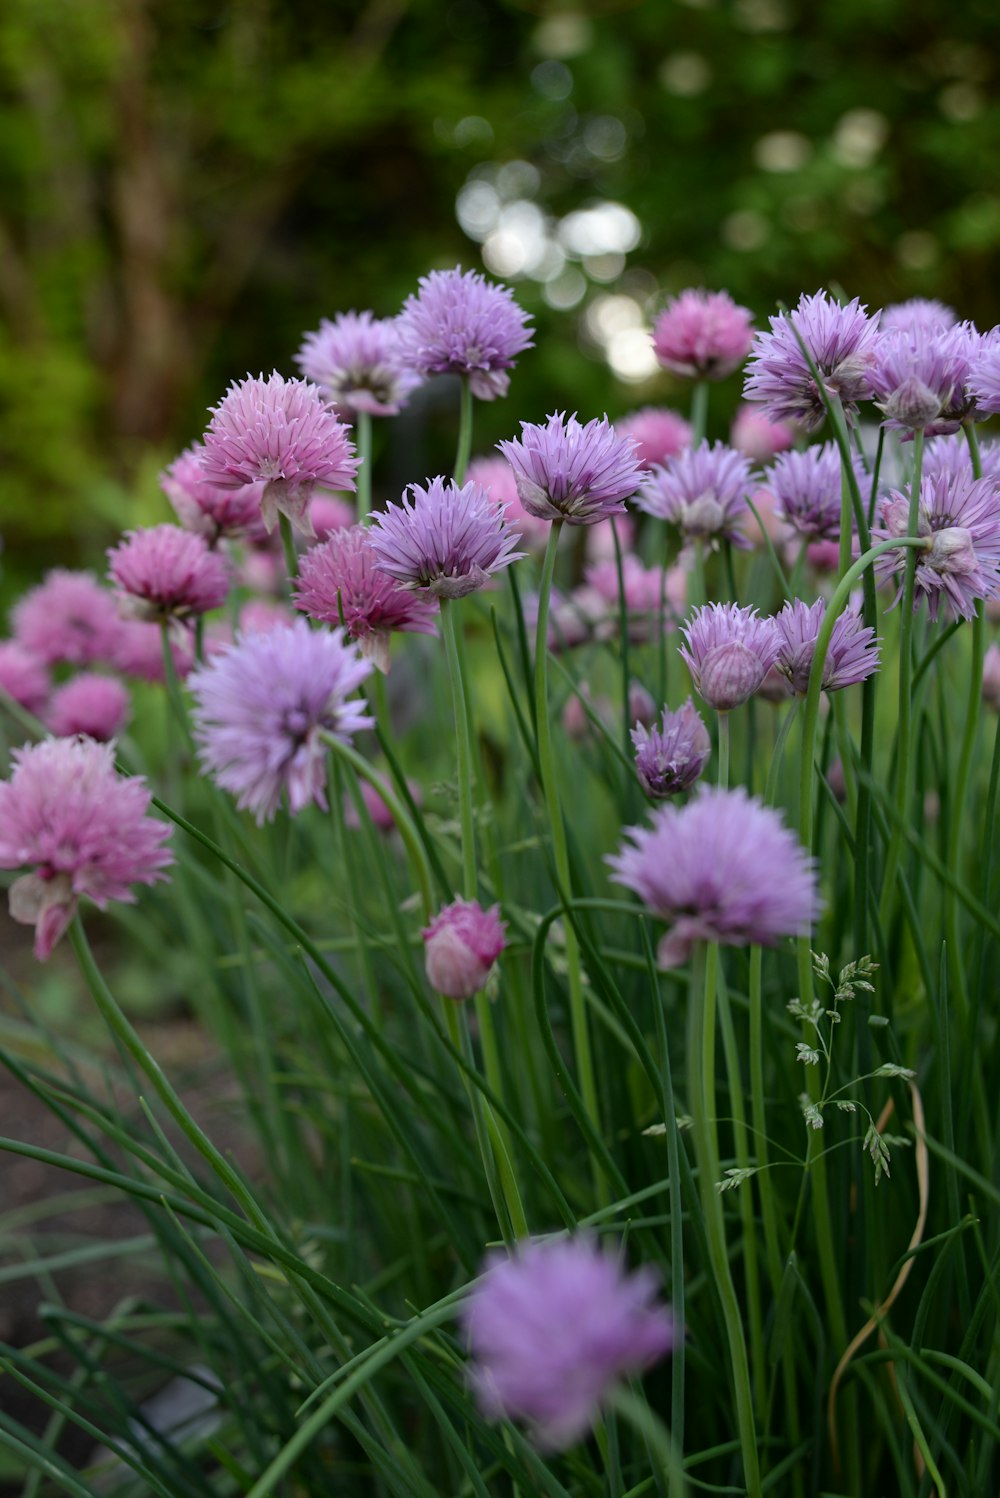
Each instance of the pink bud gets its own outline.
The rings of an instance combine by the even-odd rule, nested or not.
[[[428,980],[434,989],[445,996],[457,1000],[468,999],[484,987],[493,964],[505,946],[505,926],[499,917],[499,906],[495,905],[485,912],[476,901],[457,900],[444,908],[422,932],[425,944],[425,963]]]

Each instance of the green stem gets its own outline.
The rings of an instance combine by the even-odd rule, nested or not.
[[[728,788],[729,780],[730,754],[730,728],[728,712],[720,711],[718,715],[718,762],[717,783],[720,788]]]
[[[170,640],[169,626],[165,621],[161,626],[161,643],[165,685],[171,711],[182,731],[186,746],[190,749],[193,745],[190,725],[186,711]]]
[[[372,419],[370,413],[363,411],[357,411],[355,425],[356,452],[359,463],[356,488],[357,518],[365,524],[371,507],[372,493]]]
[[[298,573],[298,556],[292,529],[291,522],[285,512],[280,512],[279,517],[279,526],[286,566],[289,589],[293,585]]]
[[[471,750],[468,709],[461,666],[454,611],[457,600],[441,600],[441,631],[445,647],[455,724],[462,852],[464,899],[472,901],[477,900],[478,884],[473,796]]]
[[[466,472],[471,452],[473,425],[474,400],[469,379],[463,376],[460,387],[460,406],[459,429],[453,477],[456,485],[460,486],[464,484]]]
[[[653,1412],[646,1401],[623,1388],[617,1388],[609,1399],[610,1406],[641,1435],[652,1459],[667,1482],[667,1498],[683,1498],[686,1488],[681,1455],[667,1428]]]
[[[690,445],[693,450],[706,438],[709,389],[708,381],[700,380],[695,383],[692,393],[690,423],[692,432]]]

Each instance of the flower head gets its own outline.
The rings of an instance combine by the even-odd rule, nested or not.
[[[667,408],[644,407],[615,422],[615,428],[619,435],[634,440],[637,460],[647,470],[678,454],[691,443],[692,431],[689,423],[677,413]]]
[[[973,352],[970,359],[969,390],[978,413],[985,415],[1000,413],[1000,339],[988,334]]]
[[[661,365],[679,375],[700,379],[722,379],[738,367],[749,353],[753,338],[752,315],[748,309],[737,305],[727,293],[688,289],[671,299],[656,321],[653,332],[653,348]]]
[[[916,552],[914,607],[926,596],[931,619],[936,621],[942,602],[952,618],[974,618],[977,600],[995,597],[1000,591],[1000,494],[995,479],[952,479],[945,475],[921,479],[917,534],[928,539],[928,549]],[[881,526],[872,527],[872,544],[908,535],[909,496],[894,490],[880,501]],[[875,573],[879,583],[899,582],[893,606],[902,598],[906,549],[897,549],[884,554],[875,561]]]
[[[636,771],[643,790],[654,799],[663,799],[689,789],[702,773],[711,753],[711,743],[706,726],[689,698],[675,713],[664,707],[661,727],[648,730],[639,722],[630,734],[636,753]]]
[[[275,372],[267,379],[250,377],[231,386],[217,407],[205,435],[201,462],[205,478],[220,487],[237,488],[246,484],[262,483],[261,514],[268,532],[274,529],[280,511],[306,536],[313,536],[308,507],[315,486],[354,490],[357,462],[348,432],[322,398],[320,390],[308,381],[284,378]]]
[[[343,631],[313,631],[304,619],[246,636],[189,677],[189,686],[196,702],[193,715],[200,762],[222,788],[237,796],[238,808],[251,808],[259,824],[274,817],[284,791],[293,816],[312,802],[326,808],[326,733],[348,744],[355,733],[372,725],[362,699],[348,697],[370,673],[373,666],[345,642]]]
[[[869,317],[856,298],[841,306],[821,291],[811,296],[802,295],[795,310],[769,318],[771,331],[756,334],[743,390],[746,401],[760,404],[771,422],[794,421],[808,432],[816,431],[825,418],[825,407],[799,342],[800,337],[813,359],[826,391],[841,398],[850,416],[856,411],[856,402],[871,395],[869,373],[875,358],[875,344],[878,334],[878,317]]]
[[[438,597],[457,599],[486,585],[490,576],[524,555],[514,549],[520,538],[506,523],[505,509],[473,480],[460,487],[440,477],[428,480],[427,488],[411,483],[398,505],[390,503],[384,511],[375,513],[369,534],[377,568],[408,588],[427,588]]]
[[[676,1334],[670,1311],[655,1302],[658,1280],[648,1268],[626,1274],[617,1257],[588,1237],[522,1242],[512,1257],[497,1252],[486,1260],[484,1276],[473,1287],[461,1313],[473,1362],[471,1378],[478,1401],[488,1418],[524,1420],[543,1449],[566,1449],[588,1432],[608,1395],[623,1377],[642,1372],[671,1350]]]
[[[509,288],[486,280],[479,272],[447,271],[434,271],[419,280],[419,293],[408,297],[396,321],[402,357],[420,376],[451,373],[468,377],[472,394],[486,401],[507,394],[510,370],[517,355],[532,346],[528,315],[518,306]]]
[[[261,540],[265,534],[261,513],[263,484],[247,484],[237,488],[220,486],[206,479],[201,459],[204,449],[199,443],[184,451],[160,476],[160,483],[183,528],[203,535],[212,546],[222,537]]]
[[[155,882],[173,857],[164,846],[170,827],[147,815],[151,797],[142,778],[118,776],[114,763],[114,746],[85,738],[58,738],[13,751],[13,773],[8,781],[0,783],[0,868],[33,867],[34,871],[16,880],[9,890],[11,916],[18,922],[35,926],[35,956],[45,961],[73,918],[80,896],[87,896],[103,909],[109,900],[133,902],[132,884]]]
[[[794,427],[785,421],[771,422],[766,415],[752,405],[744,403],[739,408],[733,420],[730,435],[731,446],[755,463],[766,463],[775,455],[791,447],[795,439]]]
[[[112,659],[111,664],[124,675],[151,682],[163,682],[165,678],[165,667],[162,630],[160,625],[136,620],[123,622]],[[189,629],[182,626],[169,629],[168,640],[175,672],[179,679],[185,678],[194,665],[194,643]]]
[[[778,456],[768,473],[767,482],[776,503],[776,513],[802,536],[812,539],[837,541],[840,533],[842,480],[840,456],[835,442],[830,442],[800,451],[788,451]],[[865,483],[865,475],[859,459],[852,454],[852,464],[860,485]]]
[[[697,448],[683,451],[649,474],[641,487],[636,502],[645,512],[676,525],[687,543],[706,541],[716,544],[723,538],[744,550],[751,544],[739,526],[747,513],[747,496],[754,485],[750,464],[744,456],[719,441],[713,445],[704,440]]]
[[[195,617],[220,606],[225,601],[229,587],[229,576],[224,559],[211,550],[203,537],[168,523],[146,529],[128,532],[118,546],[108,551],[110,576],[117,586],[119,605],[123,617],[161,624]]]
[[[935,333],[899,331],[880,335],[875,346],[875,361],[868,375],[878,408],[885,414],[885,428],[936,433],[958,429],[959,417],[951,414],[966,406],[964,392],[970,366],[971,345],[968,327],[957,327]]]
[[[668,968],[685,962],[697,940],[730,945],[772,945],[785,935],[807,935],[819,909],[816,868],[812,859],[775,810],[750,797],[742,787],[730,790],[702,786],[684,808],[667,804],[654,812],[651,826],[626,828],[626,844],[609,859],[614,881],[634,891],[652,911],[672,926],[659,948],[659,961]]]
[[[484,987],[492,967],[505,945],[505,925],[500,919],[498,904],[485,911],[476,901],[457,900],[441,910],[422,934],[425,946],[425,962],[428,980],[435,991],[455,1000],[468,999]]]
[[[759,687],[778,656],[780,638],[773,618],[760,618],[754,608],[713,602],[695,610],[682,630],[689,648],[680,647],[679,652],[690,670],[697,690],[707,704],[719,711],[731,710],[747,701]]]
[[[953,309],[939,300],[916,297],[901,303],[890,305],[883,309],[880,316],[880,330],[884,333],[900,332],[913,336],[932,335],[946,331],[955,325],[958,319]]]
[[[53,695],[46,714],[47,725],[52,733],[60,737],[84,735],[100,742],[109,742],[121,732],[128,718],[129,698],[126,688],[115,678],[84,672],[61,686]]]
[[[435,633],[434,619],[440,609],[437,600],[415,593],[378,568],[369,530],[357,525],[332,533],[328,540],[305,553],[301,560],[295,597],[298,608],[312,617],[333,625],[343,624],[349,636],[382,672],[389,670],[389,640],[392,632]]]
[[[624,500],[635,493],[643,474],[632,440],[616,434],[606,417],[582,424],[573,416],[555,413],[544,426],[522,423],[522,438],[502,442],[497,445],[514,470],[518,493],[525,508],[540,519],[588,525],[624,511]]]
[[[29,713],[39,715],[49,697],[50,685],[49,673],[42,659],[14,640],[0,640],[0,690]]]
[[[800,599],[789,600],[774,618],[781,638],[776,666],[788,679],[793,693],[803,695],[807,692],[818,635],[824,619],[826,604],[821,598],[809,606]],[[864,626],[858,613],[849,609],[839,615],[833,627],[823,669],[822,686],[825,691],[835,690],[863,681],[878,669],[879,653],[874,629]]]
[[[295,360],[306,379],[313,382],[337,408],[350,416],[360,411],[376,417],[396,415],[420,382],[420,376],[405,365],[402,354],[397,319],[376,319],[371,311],[359,312],[351,311],[337,314],[332,321],[323,319],[318,330],[307,334]]]
[[[12,612],[12,628],[18,643],[49,665],[64,663],[76,666],[107,662],[113,658],[122,626],[113,595],[89,572],[55,569],[47,574],[42,583],[25,593]]]

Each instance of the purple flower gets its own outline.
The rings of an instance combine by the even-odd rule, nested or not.
[[[952,308],[937,300],[915,297],[902,303],[889,305],[880,314],[880,329],[884,334],[901,332],[909,336],[929,336],[946,331],[956,325],[957,317]]]
[[[1000,646],[993,642],[985,652],[983,665],[982,688],[982,695],[985,705],[995,712],[1000,713]]]
[[[472,459],[467,468],[465,479],[473,481],[486,490],[497,503],[504,505],[506,521],[520,531],[522,544],[534,551],[544,551],[551,528],[550,522],[539,518],[525,509],[518,493],[514,472],[509,463],[502,457],[485,456]]]
[[[398,505],[390,503],[385,510],[374,514],[370,534],[376,567],[408,588],[426,588],[441,598],[459,598],[484,586],[492,574],[525,555],[513,550],[521,537],[506,524],[505,511],[479,484],[469,481],[461,488],[439,476],[429,480],[426,488],[411,483]]]
[[[108,551],[110,577],[117,584],[119,605],[123,617],[145,622],[166,623],[201,615],[224,604],[229,588],[229,575],[224,559],[211,550],[203,537],[168,523],[128,533],[118,546]]]
[[[34,715],[39,715],[49,697],[50,685],[49,674],[43,660],[14,640],[0,640],[0,690],[26,711]]]
[[[317,331],[307,334],[295,360],[306,379],[315,383],[338,409],[350,415],[361,412],[374,416],[396,415],[420,382],[420,377],[404,363],[397,319],[375,319],[372,311],[359,312],[351,311],[337,314],[332,321],[323,318]]]
[[[1000,341],[994,335],[988,335],[973,352],[970,359],[969,390],[979,412],[984,415],[1000,413]]]
[[[719,711],[730,710],[746,702],[761,684],[768,671],[777,659],[780,641],[773,618],[760,618],[754,608],[729,604],[711,603],[695,610],[682,630],[689,649],[679,646],[679,652],[690,670],[697,690],[707,704]]]
[[[837,541],[840,534],[842,477],[839,451],[834,441],[800,451],[785,452],[777,457],[767,476],[767,482],[776,502],[776,515],[792,525],[801,536],[813,539]],[[863,494],[866,477],[859,458],[852,454],[852,464]]]
[[[201,764],[222,788],[237,796],[237,807],[252,809],[259,824],[274,817],[284,791],[292,816],[313,802],[326,809],[325,781],[328,749],[323,732],[347,744],[355,733],[372,725],[362,699],[348,697],[370,673],[373,666],[345,642],[343,631],[313,631],[304,619],[266,631],[247,635],[188,678],[196,703],[193,717]]]
[[[716,545],[723,538],[742,549],[749,549],[751,544],[739,526],[747,513],[747,495],[754,486],[750,463],[744,456],[719,441],[713,445],[704,440],[696,449],[685,450],[648,475],[638,493],[636,503],[646,513],[675,524],[686,542],[706,541]]]
[[[434,619],[440,609],[437,601],[415,593],[378,568],[370,532],[360,525],[334,532],[326,542],[307,551],[301,560],[295,600],[298,607],[312,617],[333,625],[343,624],[349,637],[359,645],[361,653],[385,673],[389,668],[389,642],[391,632],[435,633]]]
[[[562,412],[551,415],[545,427],[522,422],[522,437],[496,444],[512,466],[520,499],[529,513],[541,519],[587,526],[624,511],[624,500],[635,493],[643,474],[632,440],[617,435],[605,416],[582,425],[575,414],[567,419]]]
[[[730,435],[731,446],[755,463],[766,463],[775,455],[791,447],[795,438],[795,428],[786,422],[773,422],[751,404],[742,404],[733,419]]]
[[[771,331],[756,334],[744,388],[745,400],[762,405],[767,416],[773,422],[794,421],[809,433],[818,429],[825,419],[825,408],[797,338],[796,331],[808,349],[828,393],[840,397],[849,415],[856,414],[856,402],[870,395],[869,371],[874,361],[879,317],[868,317],[856,298],[843,306],[831,300],[823,291],[810,296],[802,295],[795,310],[769,318]]]
[[[0,782],[0,868],[33,867],[34,871],[16,880],[9,890],[10,912],[14,921],[35,926],[35,956],[44,961],[72,920],[81,894],[103,909],[109,900],[133,903],[132,884],[156,882],[173,857],[163,844],[169,835],[169,826],[147,815],[151,797],[143,779],[119,777],[114,767],[114,747],[83,738],[49,740],[13,751],[13,772],[9,781]]]
[[[232,488],[262,482],[261,513],[268,532],[274,529],[281,511],[302,534],[313,537],[308,507],[315,486],[354,490],[357,462],[348,432],[328,406],[316,386],[304,380],[286,380],[275,371],[265,382],[263,376],[232,384],[214,412],[205,436],[201,462],[205,478],[218,486]]]
[[[954,484],[962,480],[970,480],[974,477],[970,453],[964,436],[944,436],[927,441],[924,448],[922,467],[922,478],[941,477]],[[980,439],[979,448],[981,477],[990,478],[1000,484],[1000,442]]]
[[[820,907],[815,864],[777,811],[750,797],[742,787],[730,790],[700,786],[694,799],[681,808],[666,804],[654,811],[651,826],[626,828],[627,843],[607,861],[614,871],[612,879],[637,893],[645,904],[672,927],[659,947],[659,960],[665,968],[683,964],[697,941],[734,945],[772,945],[785,935],[807,935]]]
[[[967,406],[964,391],[970,368],[971,345],[968,327],[957,327],[933,334],[901,331],[881,335],[875,343],[875,361],[868,375],[877,405],[886,417],[883,426],[892,429],[938,433],[957,429],[960,417],[951,414]]]
[[[113,596],[88,572],[55,569],[47,574],[43,582],[25,594],[14,608],[12,615],[13,631],[18,642],[48,665],[63,663],[77,666],[108,662],[114,655],[122,625]]]
[[[833,627],[823,669],[822,686],[827,692],[863,681],[879,668],[879,653],[874,629],[864,626],[858,613],[849,609],[839,615]],[[789,600],[774,619],[781,637],[777,662],[778,669],[788,678],[793,693],[804,696],[807,692],[817,638],[824,619],[826,604],[821,598],[810,606],[799,599]]]
[[[671,1350],[677,1333],[669,1310],[655,1303],[657,1279],[648,1268],[625,1274],[618,1258],[587,1236],[566,1239],[521,1242],[511,1258],[500,1252],[490,1255],[463,1308],[462,1317],[472,1359],[471,1380],[480,1406],[488,1418],[526,1421],[539,1445],[548,1450],[566,1449],[587,1433],[615,1385],[624,1377],[644,1371]]]
[[[422,934],[425,946],[425,962],[428,981],[438,993],[455,1000],[468,999],[484,987],[492,967],[505,945],[505,925],[500,919],[498,904],[485,911],[476,901],[457,900],[441,910]]]
[[[122,623],[111,664],[125,675],[151,682],[164,682],[164,663],[162,630],[160,625],[138,621],[129,621]],[[175,671],[179,679],[185,678],[194,665],[194,647],[190,632],[187,628],[171,626],[168,638]]]
[[[707,729],[689,697],[675,713],[664,707],[661,727],[648,730],[639,722],[630,734],[636,753],[636,771],[645,793],[654,799],[664,799],[689,789],[701,774],[710,756],[711,744]]]
[[[941,603],[954,618],[974,618],[977,600],[995,597],[1000,591],[1000,494],[995,479],[967,480],[932,476],[921,480],[917,534],[929,540],[928,550],[916,552],[914,608],[925,595],[931,619],[936,621]],[[880,501],[881,526],[872,527],[872,544],[908,535],[909,498],[904,492],[894,491]],[[887,552],[875,561],[876,578],[882,584],[899,581],[892,607],[901,599],[907,551],[903,549]]]
[[[653,348],[661,365],[679,375],[700,379],[721,379],[732,373],[747,356],[753,339],[752,314],[748,309],[737,305],[727,293],[688,289],[671,299],[656,321],[653,332]]]
[[[445,271],[433,271],[418,281],[419,293],[408,297],[396,321],[403,360],[421,376],[452,373],[468,377],[472,394],[483,401],[506,395],[510,379],[506,372],[513,367],[517,355],[532,346],[528,315],[519,307],[508,287],[488,281],[479,272]]]
[[[223,537],[260,541],[265,535],[261,514],[263,485],[258,483],[222,488],[206,479],[201,459],[204,449],[201,444],[195,444],[184,451],[160,476],[160,483],[183,528],[204,536],[213,547]]]
[[[676,412],[667,408],[645,407],[634,412],[614,423],[619,436],[631,438],[636,445],[636,457],[644,469],[649,469],[678,454],[691,443],[692,430],[688,422]]]
[[[125,687],[116,679],[91,673],[83,673],[63,685],[53,694],[46,716],[47,727],[58,737],[84,735],[100,742],[109,742],[121,732],[127,720],[129,708],[129,698]]]

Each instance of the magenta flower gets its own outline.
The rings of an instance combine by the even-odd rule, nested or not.
[[[731,446],[755,463],[766,463],[777,454],[791,447],[795,439],[795,428],[787,422],[772,422],[760,411],[753,406],[744,403],[738,409],[731,426],[730,439]]]
[[[124,618],[161,624],[191,619],[220,606],[225,602],[229,587],[229,575],[224,559],[212,551],[203,537],[169,524],[162,524],[148,529],[128,532],[118,546],[108,551],[110,577],[117,584],[119,608]]]
[[[441,910],[422,934],[425,946],[425,963],[428,981],[437,992],[454,1000],[468,999],[484,987],[494,964],[506,944],[504,923],[500,919],[498,904],[485,911],[476,901],[457,900]]]
[[[352,312],[338,313],[332,321],[323,318],[317,331],[307,334],[295,360],[306,379],[314,383],[335,406],[350,417],[360,412],[375,416],[396,416],[420,381],[420,377],[404,363],[397,319],[375,319],[372,311]]]
[[[747,514],[747,496],[754,486],[750,463],[744,456],[719,441],[713,445],[704,440],[697,449],[687,449],[647,475],[636,498],[637,505],[646,513],[677,525],[686,544],[702,541],[717,545],[720,540],[727,540],[739,548],[748,550],[751,544],[739,526]]]
[[[50,686],[49,674],[42,659],[14,640],[0,640],[0,690],[26,711],[36,716],[40,714],[49,696]]]
[[[772,422],[794,421],[809,433],[819,429],[825,418],[825,407],[795,332],[807,347],[827,392],[840,397],[850,417],[856,413],[856,402],[871,395],[870,375],[878,332],[878,316],[869,317],[857,298],[841,306],[821,291],[811,296],[802,295],[794,311],[769,318],[771,331],[756,334],[744,386],[744,399],[762,406],[765,414]]]
[[[467,467],[466,480],[475,482],[488,492],[493,500],[505,506],[505,520],[519,531],[522,543],[532,551],[544,551],[551,528],[550,522],[539,518],[525,509],[518,493],[513,469],[504,458],[487,456],[472,459]]]
[[[746,702],[757,690],[779,655],[780,639],[773,618],[760,618],[754,608],[729,604],[711,603],[695,610],[682,630],[689,648],[679,647],[679,652],[689,668],[697,690],[705,702],[718,711],[728,711]]]
[[[371,660],[382,673],[389,670],[389,644],[391,632],[436,633],[434,619],[440,609],[437,600],[415,593],[378,568],[369,530],[358,525],[333,533],[326,542],[307,551],[301,560],[295,603],[304,613],[331,625],[343,624],[350,639],[359,645],[362,655]]]
[[[833,627],[823,669],[822,686],[825,691],[837,690],[863,681],[879,668],[879,652],[874,629],[865,627],[857,611],[849,609],[839,615]],[[821,598],[810,606],[798,598],[787,602],[774,619],[781,638],[776,665],[787,678],[795,695],[807,694],[817,639],[825,615],[826,603]]]
[[[280,511],[306,536],[313,537],[308,508],[315,486],[354,490],[357,464],[348,431],[324,402],[318,387],[304,380],[286,380],[275,371],[265,382],[263,376],[232,384],[213,414],[204,438],[202,466],[206,479],[220,487],[237,488],[245,484],[262,483],[261,514],[268,532],[274,529]]]
[[[656,321],[653,330],[653,347],[660,364],[674,373],[698,379],[722,379],[734,371],[748,355],[753,339],[752,314],[748,309],[737,305],[727,293],[688,289],[671,299]]]
[[[86,896],[103,909],[110,900],[132,903],[132,884],[149,884],[163,877],[162,870],[174,860],[163,844],[170,834],[169,826],[147,815],[151,797],[143,779],[119,777],[114,767],[114,747],[83,738],[49,740],[13,751],[13,772],[9,781],[0,782],[0,867],[11,869],[33,865],[33,871],[16,880],[9,890],[10,912],[14,921],[35,926],[35,956],[44,962],[73,919],[80,896]]]
[[[967,407],[964,391],[970,368],[971,343],[968,327],[957,327],[933,334],[917,332],[881,334],[875,345],[875,360],[869,376],[876,404],[886,417],[883,426],[892,429],[939,433],[957,430],[960,418],[952,413]]]
[[[615,428],[620,436],[632,439],[635,444],[636,457],[643,468],[650,469],[655,465],[661,465],[690,445],[692,436],[690,424],[679,414],[667,408],[646,407],[629,414],[615,423]]]
[[[91,673],[83,673],[59,688],[53,695],[46,714],[46,723],[51,732],[58,737],[84,735],[100,742],[108,742],[117,737],[124,727],[129,714],[129,696],[124,686],[116,679]]]
[[[344,641],[343,631],[313,631],[304,619],[265,632],[248,635],[190,676],[188,685],[196,701],[193,717],[201,764],[217,784],[237,797],[237,807],[252,809],[258,823],[273,819],[284,792],[292,816],[313,802],[326,809],[325,783],[328,747],[323,738],[324,732],[348,744],[355,733],[372,725],[363,700],[349,696],[371,672],[372,665]]]
[[[111,664],[125,675],[151,682],[163,682],[165,678],[162,629],[159,625],[137,621],[123,622]],[[189,630],[182,626],[171,626],[168,638],[175,671],[179,679],[184,679],[194,666],[194,644]]]
[[[461,488],[440,477],[429,479],[427,488],[411,483],[398,505],[390,503],[384,511],[375,513],[369,533],[377,568],[408,588],[427,588],[440,598],[459,598],[484,586],[491,576],[525,554],[513,550],[521,537],[507,525],[504,509],[480,485],[470,481]]]
[[[514,470],[518,493],[527,512],[541,519],[587,526],[624,511],[624,500],[635,493],[643,474],[632,440],[617,435],[605,416],[582,425],[575,414],[567,419],[563,413],[555,413],[544,427],[522,422],[522,437],[496,444]]]
[[[675,713],[664,707],[660,727],[648,730],[639,722],[630,734],[636,753],[636,769],[639,781],[647,795],[654,799],[664,799],[689,789],[701,775],[711,753],[711,743],[706,726],[689,698]]]
[[[261,540],[265,534],[261,513],[263,485],[259,483],[234,487],[222,487],[206,479],[202,463],[203,445],[197,443],[184,451],[160,476],[161,487],[169,500],[182,527],[201,535],[213,546],[222,538]]]
[[[458,268],[448,271],[434,271],[419,280],[419,293],[408,297],[396,322],[403,360],[421,376],[451,373],[467,377],[473,396],[489,401],[506,394],[510,383],[507,371],[514,366],[516,356],[533,345],[529,326],[530,320],[507,287],[489,281],[479,273]]]
[[[813,861],[777,811],[750,797],[742,787],[730,790],[700,786],[694,799],[681,808],[666,804],[654,811],[651,826],[625,829],[626,842],[617,854],[607,858],[614,881],[634,891],[643,902],[672,927],[659,946],[659,962],[667,968],[686,962],[696,941],[715,942],[725,945],[772,945],[785,935],[807,935],[819,911],[816,867]]]
[[[44,581],[24,594],[12,612],[12,626],[17,642],[48,665],[63,663],[77,666],[108,662],[113,658],[122,626],[114,598],[91,573],[57,569],[46,574]]]
[[[812,539],[837,541],[840,533],[842,480],[840,455],[836,444],[832,441],[820,446],[813,446],[801,451],[789,451],[778,456],[767,475],[767,483],[774,497],[777,515],[794,527],[800,536]],[[859,458],[852,454],[852,464],[863,495],[868,482]]]
[[[325,493],[316,493],[313,498],[310,507],[310,519],[316,538],[320,541],[326,540],[337,531],[349,528],[356,523],[357,517],[354,507],[344,500],[334,495]]]
[[[928,539],[928,550],[916,552],[914,607],[926,596],[931,619],[936,621],[942,603],[953,618],[975,618],[977,600],[996,597],[1000,590],[1000,498],[995,479],[951,481],[948,477],[930,477],[921,481],[917,534]],[[872,544],[908,535],[909,499],[905,492],[894,491],[880,501],[881,526],[872,527]],[[875,561],[876,577],[880,583],[899,583],[892,607],[902,598],[907,550],[889,551]]]
[[[586,1435],[609,1394],[623,1377],[639,1374],[672,1350],[677,1333],[669,1309],[655,1303],[658,1279],[647,1267],[628,1275],[617,1256],[584,1235],[569,1239],[520,1242],[512,1258],[501,1252],[488,1256],[482,1278],[473,1285],[461,1313],[472,1359],[471,1381],[481,1408],[488,1418],[526,1421],[541,1448],[561,1451]]]
[[[884,333],[903,333],[909,336],[922,337],[944,332],[953,327],[959,320],[953,309],[938,300],[916,297],[901,303],[890,305],[883,309],[880,316],[880,330]]]

